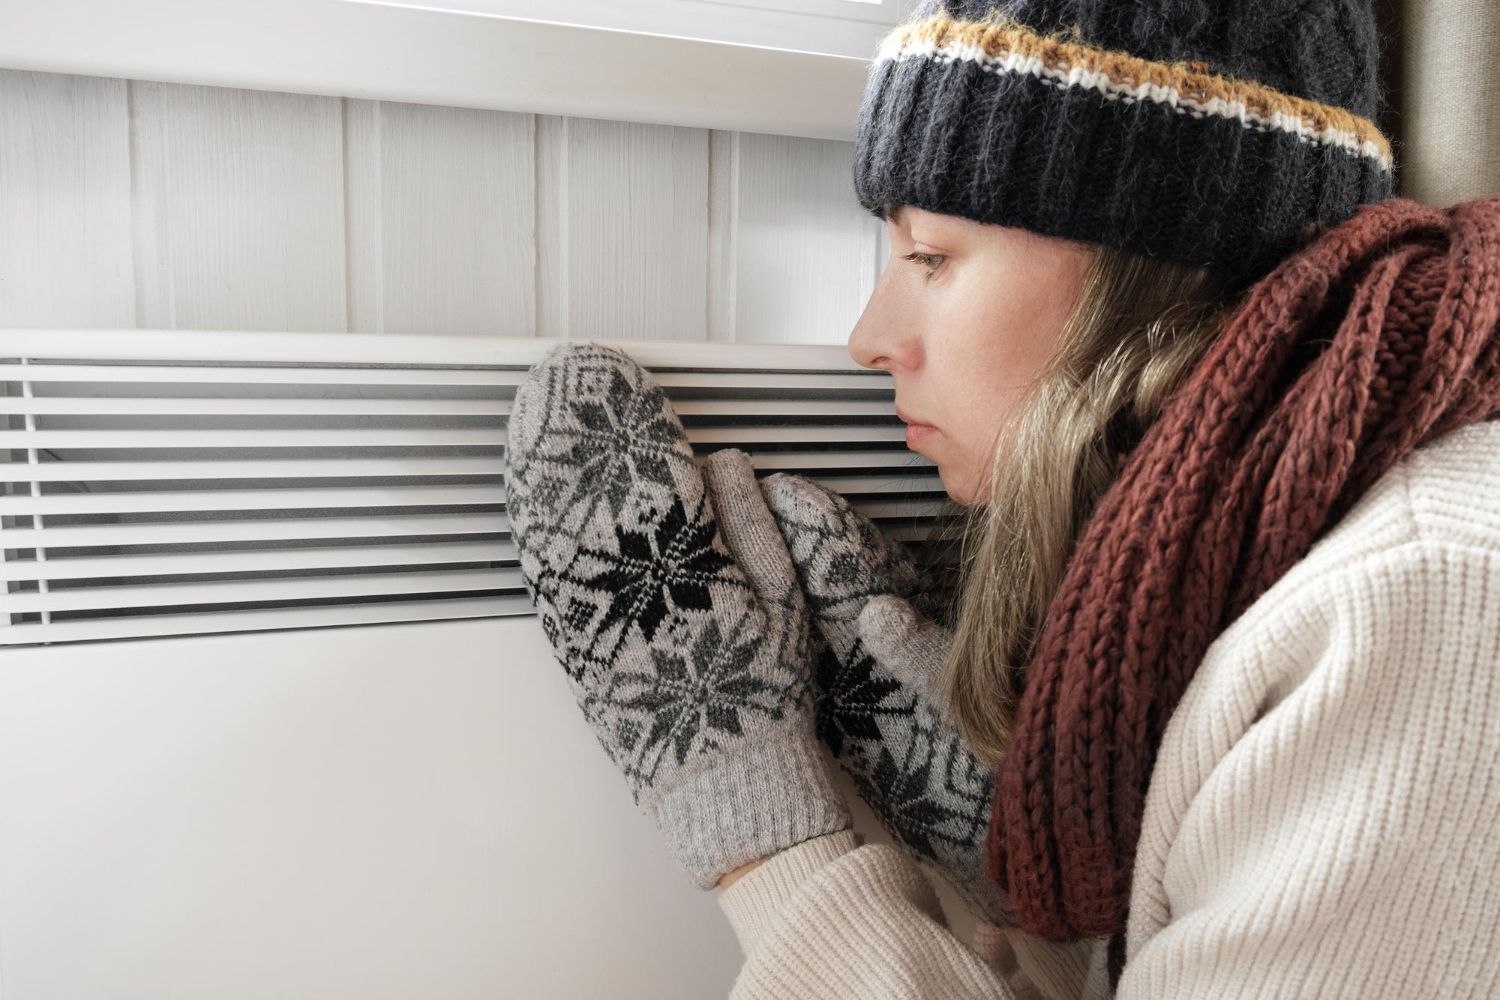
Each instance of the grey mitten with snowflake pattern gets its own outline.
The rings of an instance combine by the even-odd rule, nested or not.
[[[960,735],[931,697],[932,683],[943,664],[951,635],[934,619],[936,595],[902,547],[885,536],[843,496],[796,474],[778,473],[761,480],[761,490],[787,542],[821,642],[815,676],[820,689],[816,732],[896,842],[940,872],[981,917],[998,925],[1018,922],[1006,896],[987,877],[984,846],[993,792],[992,775],[966,747]]]
[[[534,366],[515,394],[507,438],[507,505],[525,584],[583,713],[609,757],[624,774],[635,802],[651,815],[680,865],[699,887],[710,888],[723,873],[816,836],[850,828],[851,815],[829,772],[814,733],[809,617],[785,543],[764,503],[747,454],[732,449],[713,454],[699,466],[678,417],[651,375],[620,350],[591,342],[559,344]]]

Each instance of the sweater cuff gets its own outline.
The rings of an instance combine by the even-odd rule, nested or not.
[[[851,829],[814,837],[772,855],[719,893],[719,902],[739,941],[743,952],[748,955],[763,934],[774,922],[777,914],[807,880],[824,866],[860,846],[859,836]]]

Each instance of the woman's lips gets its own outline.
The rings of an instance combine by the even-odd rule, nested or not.
[[[912,420],[898,405],[895,409],[898,418],[907,424],[905,436],[906,444],[909,449],[915,449],[916,445],[936,430],[934,426]]]
[[[935,430],[934,426],[922,424],[908,424],[905,433],[905,441],[908,448],[913,450]]]

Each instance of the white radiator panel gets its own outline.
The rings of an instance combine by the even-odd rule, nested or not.
[[[713,893],[692,888],[586,725],[534,616],[373,627],[12,648],[0,655],[0,787],[5,795],[0,851],[0,994],[10,1000],[360,1000],[543,998],[550,1000],[698,1000],[725,995],[743,959]],[[841,772],[833,771],[866,842],[891,842]],[[955,933],[967,941],[974,919],[941,883],[936,886]]]
[[[217,332],[0,330],[0,507],[0,646],[531,614],[506,520],[503,476],[506,423],[515,387],[555,339]],[[720,447],[744,448],[761,471],[796,471],[840,491],[923,559],[937,551],[920,543],[955,510],[930,463],[905,449],[887,375],[858,368],[840,347],[616,341],[662,382],[700,455]]]
[[[503,998],[686,1000],[725,995],[741,958],[712,892],[699,891],[682,875],[586,725],[534,618],[182,639],[11,649],[0,655],[0,785],[6,796],[0,843],[0,994],[8,1000],[491,1000]]]

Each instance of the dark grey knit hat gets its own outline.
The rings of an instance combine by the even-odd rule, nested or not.
[[[1201,0],[925,0],[882,43],[870,71],[858,122],[853,181],[859,202],[878,217],[902,204],[1211,268],[1236,288],[1260,278],[1313,232],[1349,217],[1360,204],[1392,196],[1392,147],[1372,121],[1380,96],[1377,78],[1379,46],[1369,0],[1275,0],[1232,4]]]

